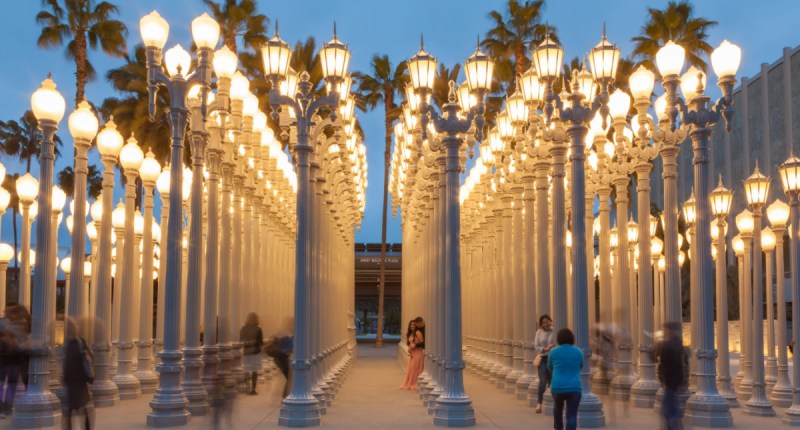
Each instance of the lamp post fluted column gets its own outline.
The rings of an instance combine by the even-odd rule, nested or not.
[[[217,297],[219,293],[220,259],[220,249],[219,236],[219,226],[220,222],[218,190],[219,184],[219,173],[222,151],[219,143],[220,137],[220,126],[212,121],[210,128],[211,142],[206,153],[209,174],[208,185],[208,224],[205,259],[206,274],[204,281],[204,340],[202,349],[203,355],[203,383],[207,391],[212,390],[224,374],[219,367],[221,363],[221,342],[218,338],[218,319],[223,319],[218,310],[218,303],[223,301]],[[228,208],[223,204],[223,217]],[[220,305],[219,310],[225,309]]]
[[[777,304],[777,343],[778,347],[777,368],[777,381],[770,394],[770,398],[775,406],[782,407],[787,407],[791,406],[792,393],[793,389],[789,377],[789,369],[787,361],[787,347],[788,343],[786,329],[787,322],[786,315],[786,296],[784,258],[784,234],[786,230],[786,221],[788,220],[789,208],[784,202],[777,200],[768,209],[768,214],[777,240],[775,250]],[[770,211],[773,207],[779,210],[773,210],[772,215]],[[773,212],[778,212],[777,217]]]
[[[143,186],[144,212],[143,216],[144,224],[142,239],[142,265],[141,286],[139,332],[137,347],[137,369],[134,375],[140,382],[142,393],[149,393],[154,392],[159,379],[153,370],[152,362],[153,352],[153,259],[154,255],[153,224],[154,193],[155,181],[160,173],[160,166],[154,158],[154,154],[149,150],[139,172]]]
[[[789,219],[790,237],[790,263],[792,298],[793,303],[800,303],[800,201],[797,197],[800,197],[800,159],[793,154],[779,167],[784,192],[789,196],[790,215]],[[800,354],[793,354],[793,378],[794,384],[792,405],[786,411],[782,421],[786,424],[793,426],[800,426],[800,383]],[[796,339],[800,330],[800,306],[792,306],[792,333]]]

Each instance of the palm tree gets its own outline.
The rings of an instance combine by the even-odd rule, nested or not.
[[[27,110],[19,120],[0,121],[0,139],[4,143],[0,149],[0,153],[9,156],[18,158],[19,161],[26,163],[26,172],[30,173],[32,161],[34,158],[38,159],[41,148],[40,143],[41,137],[41,133],[38,127],[38,122],[35,116],[31,110]],[[60,148],[62,141],[58,135],[54,136],[56,158],[60,156]]]
[[[526,54],[534,44],[541,43],[548,32],[555,40],[555,28],[542,24],[542,12],[544,5],[544,0],[528,0],[521,2],[517,0],[508,0],[504,13],[493,10],[488,14],[493,26],[487,33],[481,44],[496,61],[513,66],[513,73],[509,76],[500,68],[498,78],[504,80],[513,85],[515,76],[523,74],[530,66],[530,61]]]
[[[386,232],[388,193],[388,185],[391,151],[391,145],[394,122],[400,115],[401,110],[395,101],[397,97],[402,97],[408,79],[406,62],[402,61],[394,68],[388,56],[375,54],[371,61],[370,74],[357,72],[352,75],[357,88],[355,93],[360,100],[357,104],[362,111],[375,109],[379,104],[383,104],[385,132],[384,173],[382,217],[381,251],[379,286],[378,332],[376,342],[376,347],[381,347],[383,343],[383,315],[385,282]]]
[[[122,58],[127,52],[126,46],[127,28],[121,21],[112,19],[112,16],[119,13],[117,6],[105,1],[98,3],[92,0],[42,0],[43,5],[46,9],[39,12],[36,16],[36,22],[43,27],[37,42],[39,47],[50,48],[67,44],[65,55],[76,63],[76,90],[75,101],[76,105],[85,98],[85,88],[87,81],[94,79],[96,73],[88,58],[88,48],[95,49],[99,46],[106,54]]]
[[[154,153],[155,157],[162,165],[169,160],[170,152],[170,141],[169,128],[165,118],[162,114],[168,105],[168,91],[158,91],[156,123],[149,120],[146,55],[144,46],[140,44],[134,48],[133,56],[126,56],[124,65],[106,72],[105,76],[107,80],[117,92],[122,93],[122,97],[109,97],[104,100],[99,110],[103,117],[107,119],[113,115],[115,122],[122,136],[128,136],[133,133],[143,150],[150,149]]]
[[[461,67],[459,63],[455,64],[452,69],[448,69],[444,64],[440,63],[434,82],[432,95],[431,97],[438,106],[442,107],[449,102],[449,82],[452,81],[458,84],[458,79]]]
[[[309,73],[309,80],[312,84],[312,93],[318,96],[324,92],[325,86],[321,63],[317,51],[314,37],[309,37],[304,41],[299,41],[293,46],[290,62],[291,67],[298,73],[305,71]]]
[[[87,184],[88,188],[88,197],[96,200],[102,191],[102,174],[94,164],[88,166]],[[75,174],[72,166],[68,166],[57,173],[57,183],[61,189],[65,192],[67,196],[72,196],[74,192],[74,182]]]
[[[648,8],[648,20],[641,29],[641,36],[631,38],[635,45],[633,53],[639,60],[639,64],[643,64],[653,70],[658,70],[654,67],[656,52],[670,40],[683,47],[686,51],[686,59],[688,63],[704,71],[707,69],[707,63],[702,59],[702,55],[710,55],[713,49],[706,40],[708,36],[707,31],[717,25],[717,21],[711,21],[701,17],[694,17],[694,6],[686,0],[670,1],[665,9]]]

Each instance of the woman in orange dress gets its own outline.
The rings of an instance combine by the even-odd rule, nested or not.
[[[407,343],[410,356],[404,381],[400,388],[404,390],[416,390],[418,377],[424,371],[424,337],[421,331],[417,329],[416,322],[413,320],[409,322],[407,333]]]

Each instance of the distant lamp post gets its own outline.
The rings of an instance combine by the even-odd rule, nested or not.
[[[756,164],[755,172],[745,180],[744,185],[747,202],[753,211],[752,272],[752,317],[753,325],[751,345],[753,369],[753,392],[749,400],[745,403],[743,411],[749,415],[764,416],[774,416],[775,412],[766,395],[764,358],[763,311],[763,291],[762,274],[763,274],[761,233],[762,225],[762,212],[767,200],[770,184],[769,178],[760,173]]]
[[[726,219],[730,212],[733,193],[730,189],[725,188],[720,177],[719,184],[709,195],[710,205],[712,213],[716,218],[716,237],[712,234],[716,247],[716,288],[717,312],[716,334],[718,345],[728,345],[729,341],[728,325],[727,268],[725,247],[727,227]],[[738,401],[732,387],[729,364],[729,347],[722,347],[718,349],[717,366],[717,382],[719,394],[728,401],[731,407],[738,407]]]
[[[30,211],[31,205],[35,202],[39,189],[39,182],[29,173],[27,173],[16,180],[16,191],[21,205],[22,223],[22,229],[21,246],[19,294],[18,303],[30,308],[31,287],[30,289],[31,269],[32,263],[29,258],[30,253],[31,233],[31,216]]]
[[[6,302],[7,292],[6,288],[8,283],[6,279],[7,275],[6,271],[10,262],[14,256],[14,249],[9,245],[5,243],[0,243],[0,312],[4,313]]]
[[[765,382],[768,391],[771,391],[777,380],[777,362],[775,354],[775,325],[774,308],[773,269],[774,253],[776,246],[777,238],[770,227],[764,227],[761,232],[761,244],[765,259],[765,281],[766,291],[765,295],[766,301],[766,331],[767,354],[765,364]]]
[[[790,271],[792,275],[792,303],[800,303],[800,199],[800,159],[793,154],[779,168],[783,189],[790,199],[790,251]],[[782,422],[795,426],[800,424],[800,390],[795,389],[793,393],[793,399],[791,407],[786,412]],[[800,306],[792,306],[792,332],[795,339],[800,331]],[[793,359],[793,381],[800,381],[800,354],[794,354]]]
[[[790,381],[786,347],[788,343],[786,329],[786,303],[784,249],[784,238],[790,214],[790,206],[781,200],[777,199],[767,207],[767,215],[776,238],[775,255],[775,261],[777,308],[777,337],[776,342],[778,346],[777,369],[777,380],[770,394],[770,398],[775,406],[786,408],[791,407],[793,389]]]

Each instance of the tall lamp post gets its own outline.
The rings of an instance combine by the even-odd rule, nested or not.
[[[338,40],[334,30],[334,38],[323,46],[319,54],[323,74],[331,90],[328,95],[315,99],[312,93],[312,86],[307,72],[302,73],[296,94],[282,95],[279,90],[281,81],[287,77],[291,52],[289,45],[276,34],[262,49],[265,74],[271,82],[270,99],[273,121],[279,118],[279,108],[293,110],[296,117],[297,142],[294,147],[297,181],[297,232],[294,317],[295,323],[294,355],[291,366],[294,370],[291,393],[283,400],[278,423],[283,426],[296,427],[316,426],[320,424],[319,402],[312,394],[310,329],[309,322],[311,283],[314,279],[309,270],[312,248],[310,227],[312,214],[313,198],[310,181],[310,158],[316,142],[309,142],[309,135],[313,126],[312,119],[321,108],[331,109],[331,119],[336,117],[339,102],[338,85],[345,77],[349,64],[350,54],[345,45]]]
[[[715,240],[716,250],[716,300],[717,304],[716,317],[716,328],[717,342],[720,347],[717,360],[717,382],[719,394],[728,401],[731,407],[738,407],[738,401],[732,387],[731,382],[729,356],[727,277],[726,239],[727,225],[726,220],[731,208],[733,192],[723,186],[721,176],[719,184],[709,195],[711,210],[716,219],[716,236]]]
[[[777,343],[778,347],[777,370],[777,381],[770,394],[770,399],[776,407],[787,407],[791,406],[793,390],[789,376],[789,369],[787,359],[787,347],[788,343],[786,329],[786,302],[784,256],[784,235],[786,231],[790,213],[790,206],[781,200],[777,199],[767,207],[767,215],[776,237],[775,262],[776,268],[777,324]]]
[[[27,173],[16,180],[16,191],[21,205],[22,225],[21,250],[19,255],[20,271],[19,293],[18,302],[24,306],[30,307],[31,287],[30,289],[31,269],[30,253],[31,233],[31,207],[35,202],[39,188],[39,182],[29,173]]]
[[[790,199],[790,225],[792,230],[790,236],[790,267],[792,287],[792,303],[800,303],[800,179],[800,159],[793,154],[779,168],[781,178],[784,191]],[[793,426],[800,426],[800,390],[795,388],[793,392],[793,401],[791,407],[786,410],[783,422]],[[800,306],[792,306],[792,333],[796,339],[800,331]],[[793,359],[793,378],[796,388],[800,377],[800,354],[794,354]]]
[[[752,270],[752,315],[753,327],[750,347],[753,366],[753,383],[752,394],[749,400],[744,404],[743,411],[749,415],[764,416],[774,416],[775,412],[766,396],[764,355],[763,316],[763,285],[762,276],[763,272],[762,253],[762,221],[763,209],[766,203],[770,184],[769,178],[760,173],[756,164],[755,172],[745,180],[744,184],[747,201],[753,212]],[[744,276],[751,276],[747,272]]]
[[[152,410],[148,416],[148,425],[161,427],[188,424],[187,401],[180,386],[181,373],[183,369],[179,340],[180,326],[180,291],[182,272],[181,252],[182,220],[181,208],[183,173],[182,159],[184,134],[188,120],[186,95],[192,85],[201,85],[201,111],[205,118],[207,95],[211,80],[213,49],[218,41],[220,28],[218,23],[205,13],[192,21],[192,36],[198,48],[198,60],[194,73],[189,73],[191,58],[181,50],[170,50],[164,58],[168,74],[162,68],[162,50],[169,32],[169,24],[155,11],[140,20],[140,29],[143,41],[146,47],[150,120],[155,120],[157,92],[160,86],[166,89],[170,97],[170,105],[167,114],[171,135],[170,196],[169,220],[166,237],[167,245],[165,278],[162,286],[165,290],[164,350],[160,352],[161,362],[158,368],[159,376],[159,386],[153,399],[150,403]]]
[[[0,309],[5,310],[7,293],[6,272],[9,264],[14,255],[14,249],[9,245],[5,243],[0,243]]]
[[[41,133],[41,149],[39,157],[40,171],[36,242],[37,246],[35,282],[31,312],[32,318],[29,374],[30,378],[25,394],[17,400],[14,406],[13,424],[18,428],[27,428],[54,425],[60,414],[58,398],[49,390],[48,356],[51,352],[47,344],[48,327],[51,322],[46,320],[49,308],[54,308],[55,295],[48,294],[48,286],[55,283],[53,276],[52,263],[56,257],[54,253],[55,249],[51,244],[51,218],[54,152],[55,146],[53,137],[64,114],[65,108],[65,99],[56,89],[56,84],[48,77],[31,97],[31,105]]]

